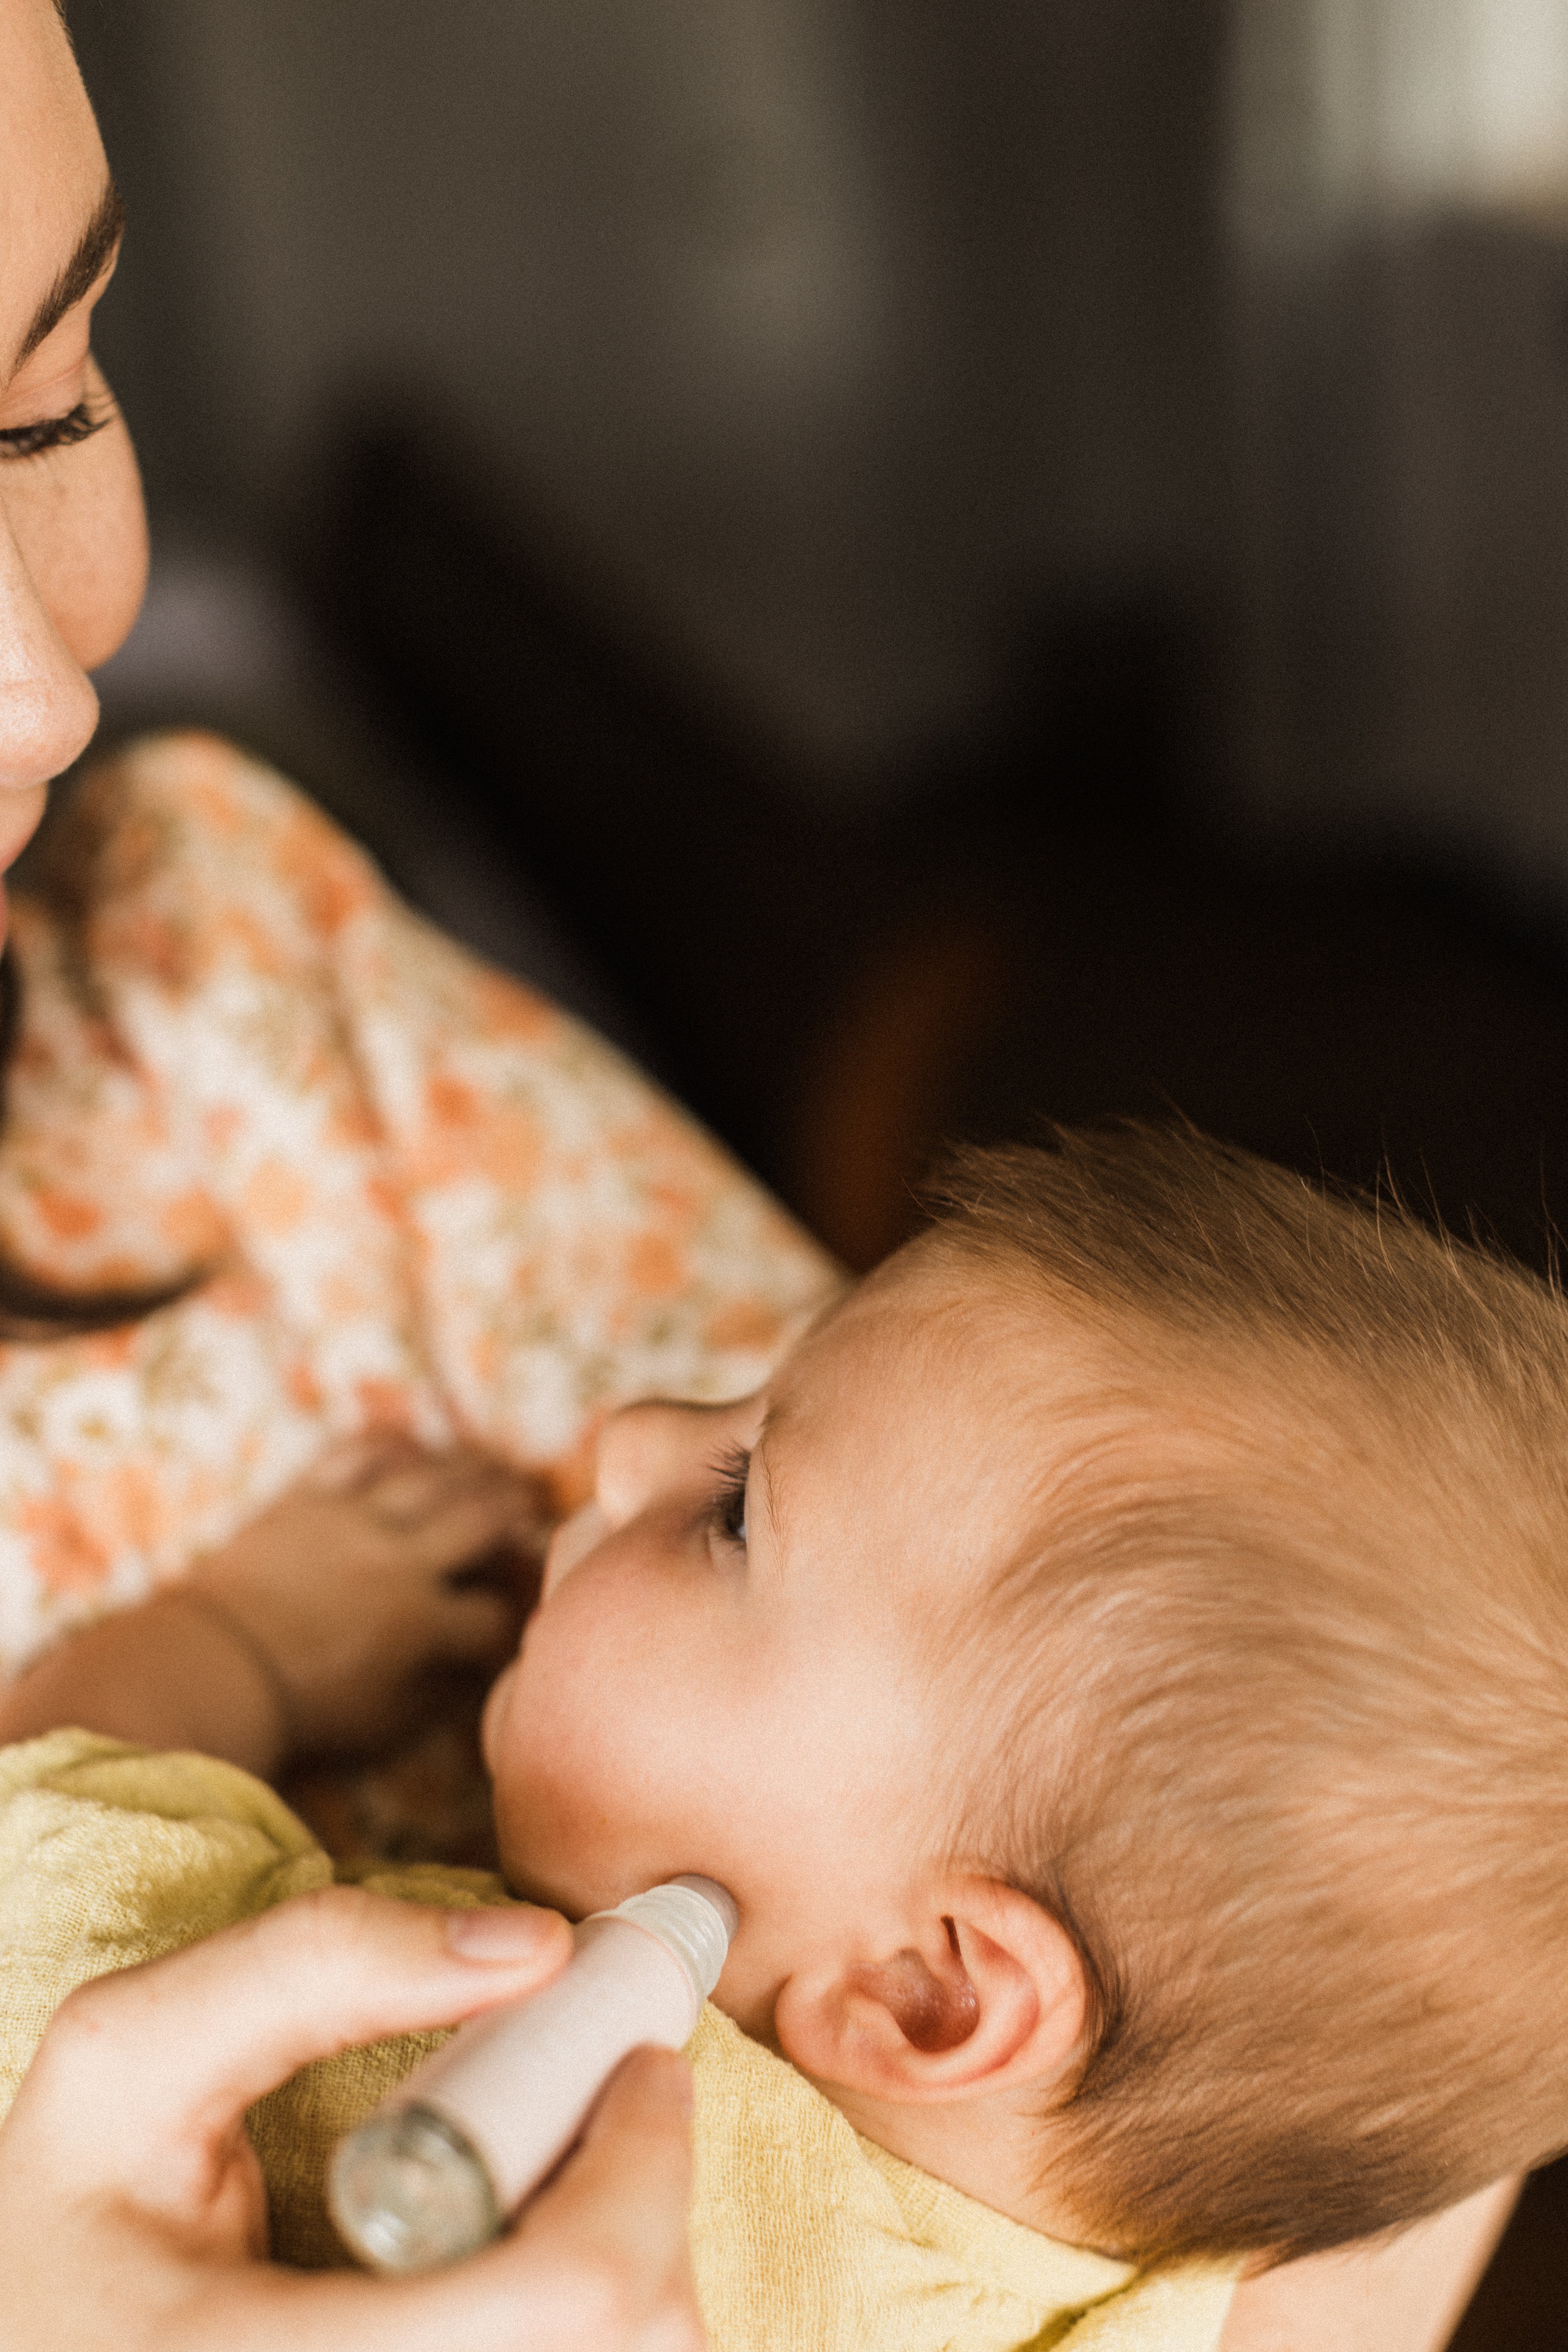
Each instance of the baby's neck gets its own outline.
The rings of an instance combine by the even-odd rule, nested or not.
[[[1042,2147],[1040,2116],[1019,2105],[980,2099],[927,2105],[910,2105],[881,2101],[820,2081],[815,2086],[835,2104],[858,2133],[899,2158],[1026,2227],[1075,2245],[1088,2242],[1083,2226],[1061,2189],[1059,2169]],[[1098,2248],[1114,2257],[1115,2249]]]

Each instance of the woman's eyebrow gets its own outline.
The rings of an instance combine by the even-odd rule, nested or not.
[[[116,251],[123,233],[125,219],[124,204],[111,179],[106,183],[97,206],[70,258],[41,302],[17,352],[13,368],[19,368],[71,310],[91,290]]]

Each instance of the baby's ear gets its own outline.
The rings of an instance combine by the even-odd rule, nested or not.
[[[801,2071],[825,2083],[898,2104],[929,2104],[1056,2083],[1078,2056],[1088,2011],[1084,1974],[1076,1946],[1054,1917],[1028,1897],[995,1880],[953,1875],[932,1889],[924,1916],[909,1921],[909,1938],[875,1961],[807,1969],[790,1978],[778,1999],[773,2024],[784,2053]]]

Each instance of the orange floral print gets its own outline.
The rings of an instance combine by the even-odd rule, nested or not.
[[[91,1593],[102,1585],[110,1566],[110,1550],[89,1531],[79,1510],[62,1496],[26,1498],[19,1508],[20,1531],[27,1542],[31,1562],[44,1590],[51,1595]]]
[[[531,992],[479,963],[404,908],[363,856],[291,788],[221,741],[189,734],[146,740],[87,781],[63,821],[58,856],[72,875],[69,917],[19,899],[13,931],[24,984],[24,1021],[0,1144],[0,1241],[19,1262],[67,1285],[208,1274],[184,1298],[125,1331],[81,1340],[0,1345],[0,1671],[16,1669],[67,1625],[142,1597],[255,1515],[338,1433],[391,1423],[434,1444],[465,1436],[540,1473],[563,1506],[584,1492],[596,1423],[614,1403],[647,1392],[721,1399],[756,1383],[794,1327],[832,1291],[835,1269],[731,1160],[613,1050]]]
[[[49,1231],[61,1240],[79,1239],[96,1233],[102,1223],[102,1211],[95,1202],[62,1190],[45,1188],[38,1192],[35,1204],[38,1214]]]

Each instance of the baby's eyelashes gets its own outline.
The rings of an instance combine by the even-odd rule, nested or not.
[[[751,1455],[745,1449],[731,1444],[716,1459],[711,1467],[721,1485],[710,1507],[711,1524],[726,1541],[743,1549],[747,1541],[747,1504]]]

